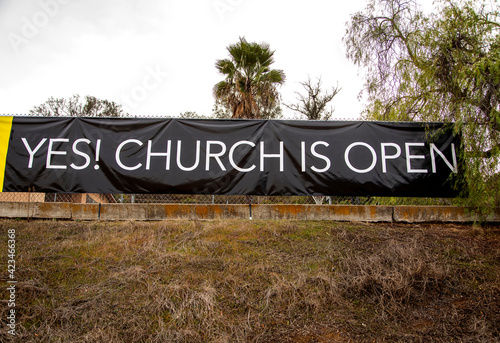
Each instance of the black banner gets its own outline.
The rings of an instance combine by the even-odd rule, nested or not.
[[[7,147],[3,185],[3,192],[23,192],[34,189],[38,192],[218,194],[251,195],[318,195],[451,197],[457,194],[450,183],[450,176],[459,170],[457,157],[460,144],[459,137],[453,135],[451,126],[433,123],[345,122],[323,121],[210,120],[102,118],[45,118],[3,117],[0,121],[4,149]]]

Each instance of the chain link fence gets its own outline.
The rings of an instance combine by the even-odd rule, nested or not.
[[[250,196],[228,195],[201,195],[179,194],[114,194],[76,193],[40,193],[36,192],[28,193],[19,193],[0,193],[0,202],[55,202],[78,203],[114,203],[118,204],[122,203],[181,204],[319,204],[374,205],[389,205],[393,206],[404,205],[457,205],[458,199],[440,198],[391,197],[370,197],[348,196]]]
[[[0,193],[0,202],[52,202],[75,203],[111,203],[122,204],[131,203],[172,204],[312,204],[329,204],[333,205],[337,204],[354,205],[388,205],[392,206],[411,205],[460,205],[460,199],[446,198],[389,197],[357,196],[255,196],[221,195],[177,194],[107,194],[85,193],[64,193],[15,192],[11,193]],[[350,119],[336,118],[335,120],[355,121],[361,119]],[[153,116],[144,116],[143,118],[158,118]],[[30,114],[16,115],[21,116],[30,117]]]

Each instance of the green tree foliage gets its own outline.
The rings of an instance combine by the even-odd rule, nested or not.
[[[283,104],[287,107],[305,116],[309,120],[329,120],[333,114],[334,110],[327,107],[328,103],[338,94],[341,89],[338,87],[332,87],[331,92],[323,91],[321,87],[322,82],[320,77],[314,84],[309,77],[308,80],[300,83],[306,92],[306,96],[297,92],[297,103],[293,104]]]
[[[129,115],[124,112],[121,105],[109,100],[102,100],[92,96],[86,96],[82,99],[79,95],[74,95],[69,98],[55,98],[51,97],[44,103],[30,110],[30,115],[37,116],[42,116],[46,117],[51,116],[58,117],[62,116],[81,117],[124,117]]]
[[[500,37],[499,11],[490,0],[441,0],[438,13],[425,16],[413,0],[370,0],[365,10],[354,14],[348,24],[344,42],[347,48],[347,57],[366,71],[364,90],[367,96],[366,118],[375,120],[432,121],[453,122],[457,131],[461,133],[464,141],[464,176],[469,196],[477,205],[498,204],[500,196],[500,179],[497,174],[500,170]]]
[[[275,118],[281,114],[280,105],[280,96],[277,87],[285,82],[285,73],[281,70],[269,68],[274,62],[274,52],[267,43],[249,43],[243,37],[238,42],[227,47],[230,57],[216,61],[216,68],[226,78],[214,86],[213,93],[217,103],[227,108],[233,118],[246,118],[250,119],[261,118]]]

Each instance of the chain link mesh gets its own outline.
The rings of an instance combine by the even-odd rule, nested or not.
[[[170,203],[181,204],[335,204],[358,205],[389,205],[393,206],[404,205],[454,205],[457,200],[445,198],[423,198],[401,197],[369,197],[347,196],[249,196],[227,195],[199,195],[177,194],[119,194],[69,193],[41,193],[35,192],[29,193],[16,192],[12,193],[0,193],[0,202],[55,202],[78,203],[139,203],[166,204]]]

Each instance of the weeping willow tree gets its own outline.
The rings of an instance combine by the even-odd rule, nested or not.
[[[280,115],[280,95],[277,88],[285,82],[285,73],[281,70],[269,68],[274,62],[274,52],[267,43],[246,42],[245,38],[240,38],[239,42],[231,45],[227,48],[230,58],[216,60],[216,69],[226,78],[214,86],[213,92],[217,105],[222,105],[230,112],[233,118],[245,118],[249,119],[264,118],[274,118]]]
[[[500,41],[499,32],[500,28],[498,7],[488,0],[447,0],[438,2],[438,10],[434,14],[424,15],[414,0],[370,0],[365,10],[355,13],[348,22],[344,42],[347,49],[347,57],[365,71],[365,85],[363,90],[367,100],[367,104],[364,114],[365,119],[400,121],[434,121],[454,123],[455,130],[462,135],[464,143],[462,180],[463,190],[469,200],[479,207],[490,205],[500,205]]]

